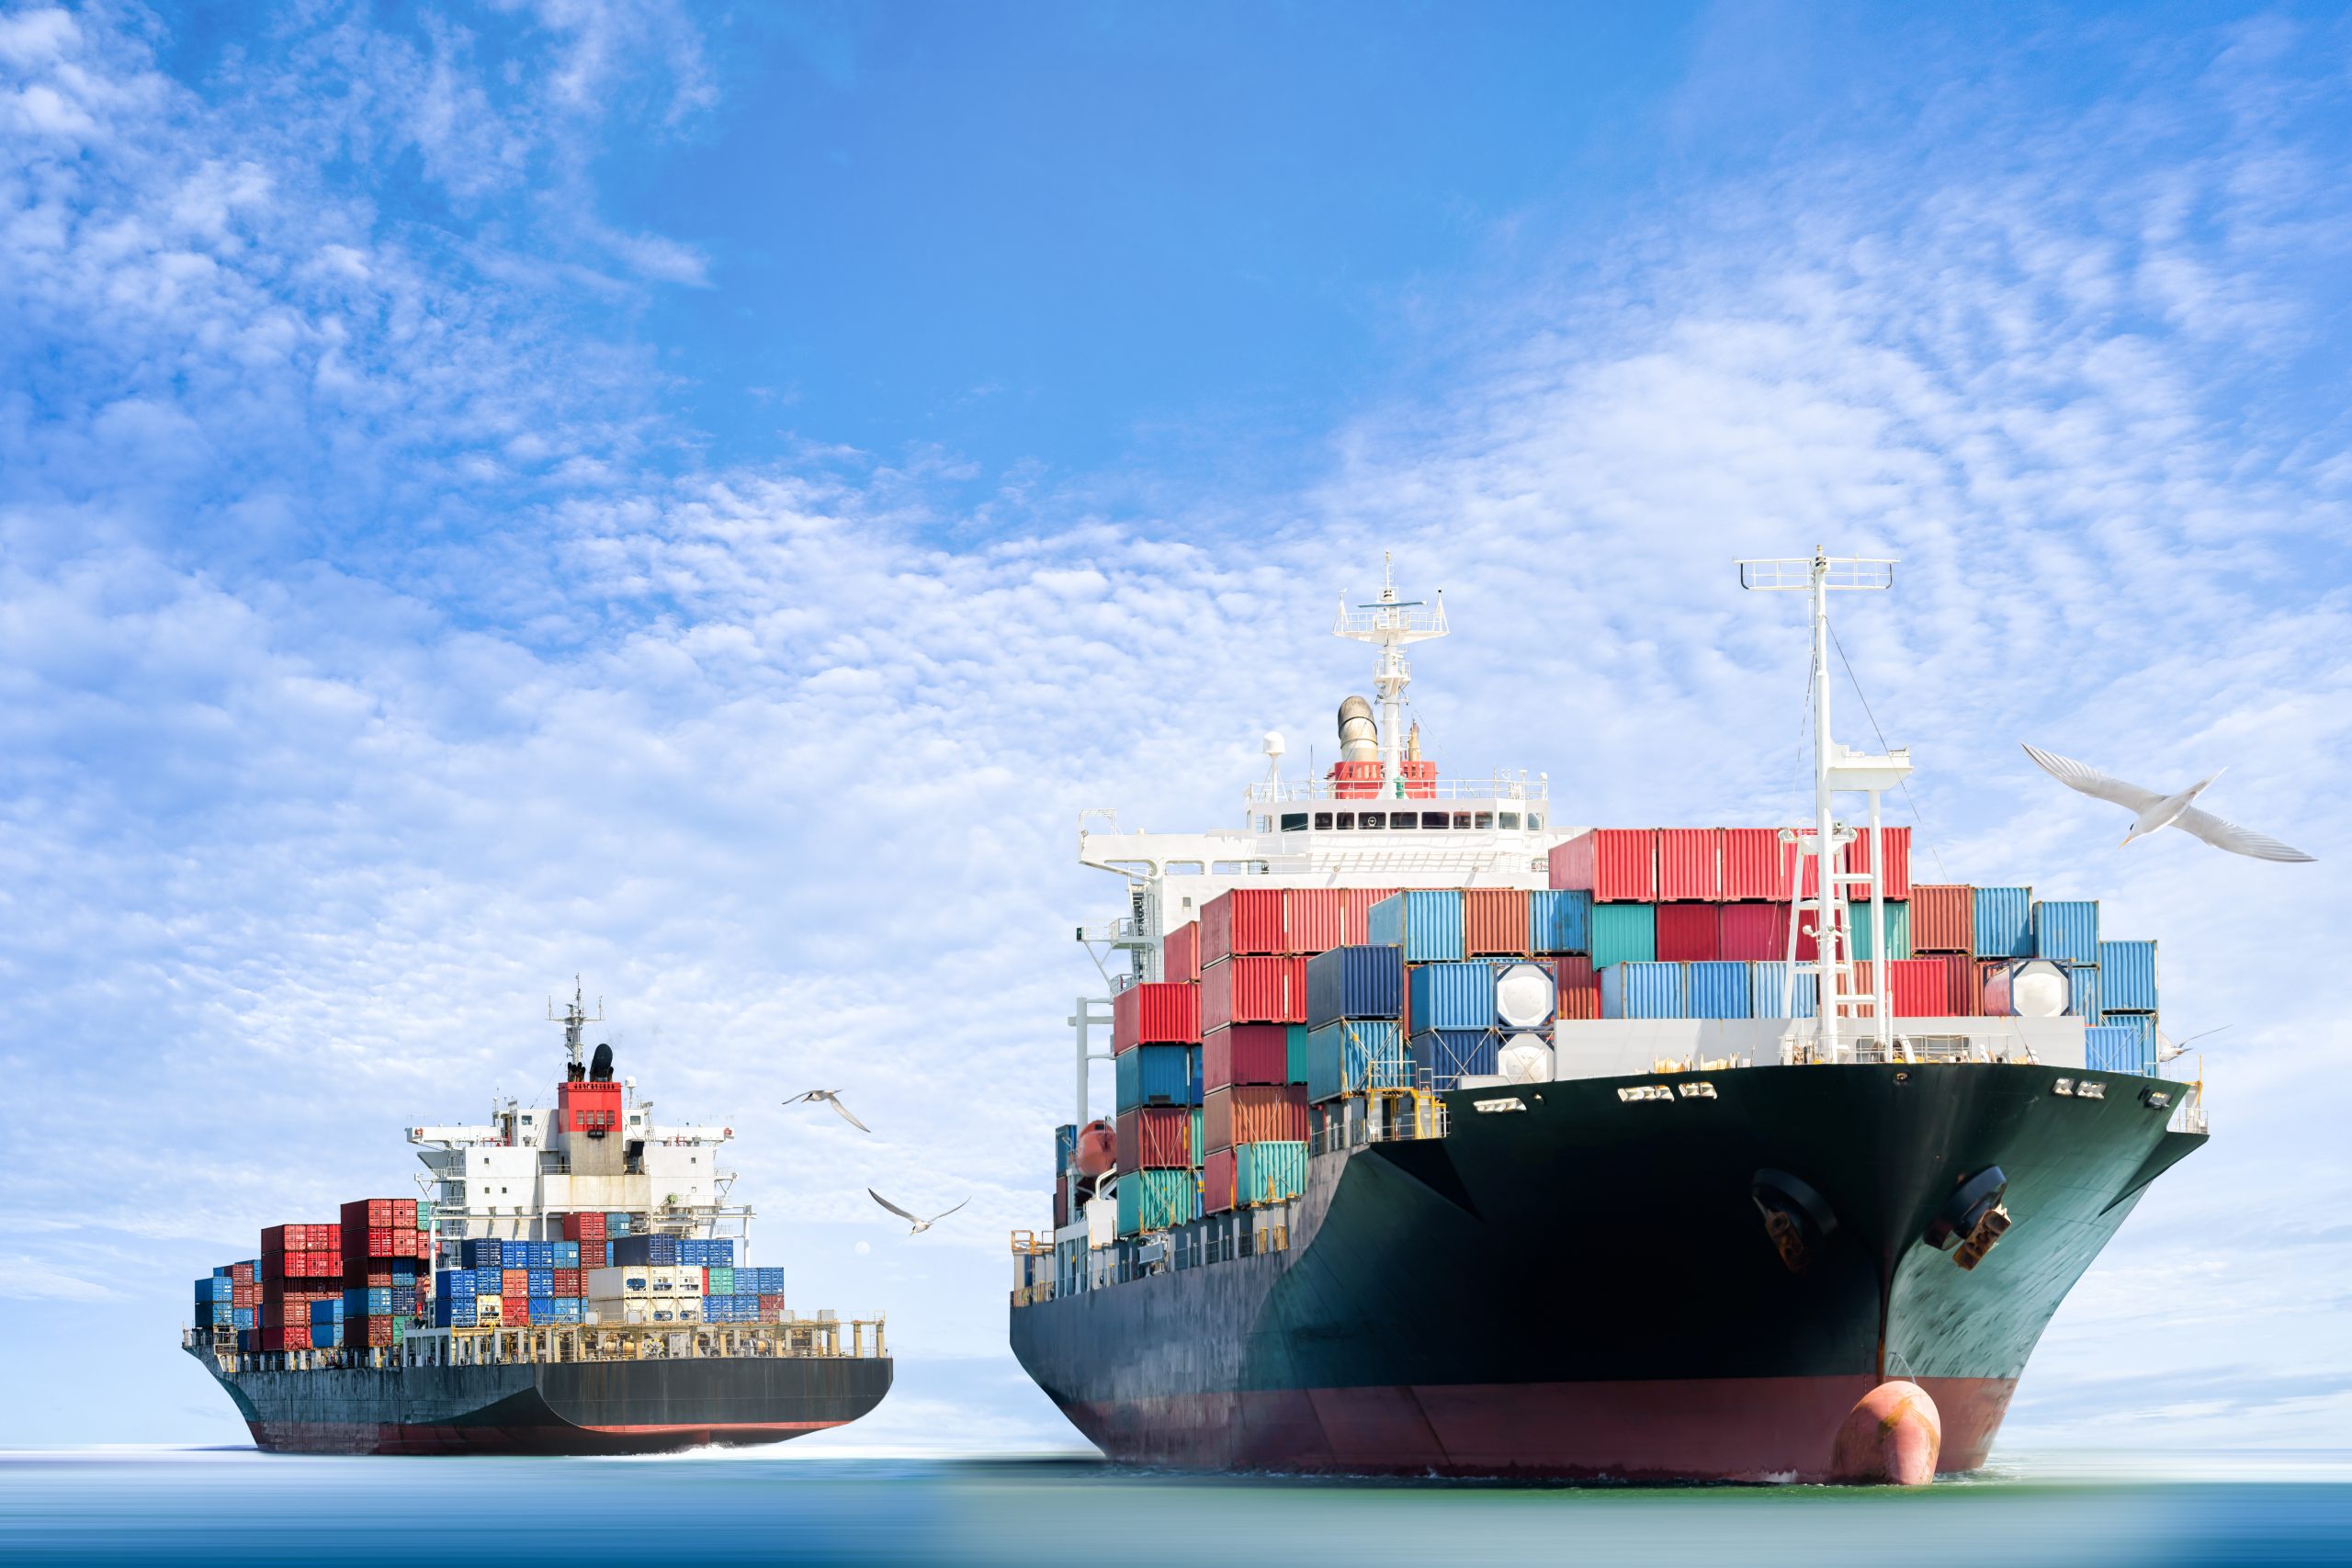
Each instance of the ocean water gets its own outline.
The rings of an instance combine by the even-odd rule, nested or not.
[[[816,1459],[690,1455],[642,1460],[342,1459],[260,1455],[245,1449],[0,1455],[0,1563],[354,1564],[802,1563],[1104,1564],[1109,1568],[1272,1563],[1460,1564],[1825,1565],[2317,1564],[2352,1562],[2352,1466],[2216,1459],[2157,1479],[2129,1464],[2022,1464],[1914,1492],[1814,1487],[1555,1489],[1363,1481],[1189,1478],[1076,1461]]]

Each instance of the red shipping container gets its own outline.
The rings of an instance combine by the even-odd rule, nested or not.
[[[1305,959],[1242,954],[1206,966],[1199,988],[1199,1022],[1204,1031],[1227,1028],[1235,1023],[1304,1021],[1305,991],[1304,974]]]
[[[1188,1106],[1148,1106],[1119,1113],[1115,1122],[1121,1170],[1153,1168],[1189,1168],[1194,1163],[1192,1146],[1192,1109]]]
[[[1913,953],[1973,954],[1973,887],[1967,885],[1914,885],[1911,888],[1911,934]]]
[[[1662,829],[1657,831],[1657,898],[1661,901],[1717,901],[1723,897],[1720,861],[1720,829]]]
[[[1657,907],[1655,928],[1655,954],[1658,962],[1690,962],[1711,961],[1717,957],[1719,943],[1719,906],[1712,903],[1662,904]]]
[[[268,1351],[281,1351],[311,1348],[310,1331],[307,1325],[297,1327],[268,1325],[260,1330],[262,1349]]]
[[[1055,1231],[1058,1232],[1070,1224],[1069,1187],[1069,1178],[1066,1175],[1057,1179],[1053,1199],[1053,1220]],[[774,1299],[780,1306],[782,1298],[764,1297],[761,1298],[763,1314],[768,1309],[767,1303]]]
[[[397,1343],[396,1319],[389,1315],[376,1315],[349,1320],[345,1323],[345,1337],[346,1344],[359,1348],[390,1348]]]
[[[1237,1170],[1236,1156],[1232,1149],[1228,1147],[1213,1151],[1207,1156],[1203,1171],[1203,1209],[1204,1213],[1225,1213],[1235,1208]]]
[[[1114,994],[1113,1000],[1113,1042],[1114,1053],[1122,1053],[1140,1043],[1195,1043],[1201,1040],[1200,987],[1195,984],[1178,982],[1144,982]]]
[[[1369,942],[1368,914],[1372,906],[1393,895],[1397,890],[1390,888],[1363,889],[1342,889],[1343,926],[1343,945],[1363,945]]]
[[[1204,1087],[1207,1091],[1235,1084],[1283,1084],[1287,1082],[1288,1058],[1288,1026],[1280,1024],[1245,1023],[1208,1032],[1204,1037]]]
[[[1886,847],[1887,863],[1883,897],[1889,900],[1908,899],[1911,890],[1909,868],[1912,829],[1908,827],[1882,827],[1880,831]],[[1865,826],[1858,829],[1858,837],[1845,848],[1842,868],[1849,872],[1866,872],[1871,869],[1869,829]],[[1869,890],[1865,885],[1851,885],[1847,891],[1849,897],[1867,900]]]
[[[1226,957],[1238,954],[1281,954],[1288,952],[1284,924],[1284,890],[1278,888],[1234,889],[1211,899],[1202,908],[1199,922],[1201,930],[1200,957],[1204,977],[1207,968]]]
[[[417,1199],[401,1199],[395,1201],[394,1224],[396,1228],[413,1230],[418,1228],[418,1213]]]
[[[1304,1140],[1306,1136],[1306,1090],[1305,1086],[1234,1086],[1209,1092],[1204,1100],[1204,1147],[1209,1150],[1228,1149],[1236,1144]]]
[[[1200,977],[1199,927],[1197,921],[1187,921],[1168,933],[1163,939],[1163,979],[1171,982],[1197,981]]]
[[[1746,962],[1783,961],[1787,956],[1787,906],[1764,903],[1727,903],[1719,907],[1717,956],[1723,960]]]
[[[1983,1007],[1982,990],[1974,960],[1964,953],[1930,955],[1946,967],[1945,994],[1950,1010],[1948,1017],[1981,1017]],[[1917,890],[1915,886],[1915,909]]]
[[[1472,956],[1526,956],[1531,935],[1529,904],[1524,889],[1465,889],[1463,895],[1467,955]]]
[[[1783,851],[1777,829],[1767,828],[1720,829],[1720,896],[1724,901],[1770,900],[1781,896]]]
[[[1791,900],[1796,868],[1801,863],[1804,868],[1802,897],[1810,897],[1816,892],[1818,879],[1815,863],[1809,857],[1800,857],[1800,842],[1793,840],[1779,844],[1771,898],[1785,905]],[[1800,829],[1798,832],[1810,832],[1810,829]]]
[[[1655,900],[1657,829],[1590,829],[1553,848],[1548,858],[1549,884],[1555,889],[1589,890],[1597,902],[1649,902]]]
[[[563,1238],[574,1242],[603,1242],[606,1235],[606,1219],[604,1212],[582,1212],[564,1214],[561,1221]]]
[[[1887,970],[1891,1017],[1897,1020],[1950,1017],[1949,976],[1942,958],[1915,959],[1891,961]],[[1870,960],[1853,964],[1853,989],[1867,996],[1874,987],[1874,965]],[[1873,1015],[1871,1003],[1857,1003],[1856,1012],[1863,1016]]]
[[[1334,888],[1295,888],[1287,890],[1284,919],[1287,944],[1284,951],[1295,954],[1316,954],[1347,943],[1344,890]]]
[[[233,1282],[252,1282],[255,1277],[254,1265],[252,1260],[246,1260],[231,1265],[231,1277]]]
[[[1558,1018],[1567,1020],[1597,1019],[1600,1016],[1599,982],[1589,955],[1562,955],[1551,961],[1555,975]]]
[[[507,1294],[502,1297],[501,1321],[505,1325],[526,1325],[532,1321],[527,1295]]]
[[[372,1228],[390,1228],[394,1223],[396,1200],[390,1199],[353,1200],[341,1205],[341,1228],[347,1233],[363,1232]]]
[[[576,1268],[558,1268],[553,1270],[552,1295],[567,1297],[579,1296],[583,1293],[582,1280],[582,1270]]]

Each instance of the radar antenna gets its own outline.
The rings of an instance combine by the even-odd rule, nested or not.
[[[580,977],[575,975],[575,996],[560,1015],[551,998],[548,1003],[548,1021],[564,1023],[569,1077],[576,1081],[584,1076],[582,1032],[585,1023],[605,1021],[602,998],[598,998],[598,1011],[592,1017],[585,1013]]]
[[[1847,1059],[1839,1033],[1847,1007],[1868,1003],[1879,1056],[1889,1060],[1899,1047],[1893,1032],[1885,922],[1881,795],[1901,784],[1910,770],[1907,749],[1892,749],[1885,757],[1857,754],[1831,741],[1827,595],[1832,591],[1890,591],[1897,560],[1868,558],[1829,558],[1819,545],[1813,557],[1739,560],[1740,586],[1748,591],[1802,591],[1810,594],[1815,747],[1815,824],[1808,833],[1783,829],[1782,841],[1795,847],[1790,885],[1791,914],[1781,1016],[1792,1021],[1784,1044],[1793,1047],[1798,1034],[1794,1000],[1798,927],[1810,905],[1818,953],[1809,968],[1818,976],[1815,1027],[1816,1058],[1826,1061]],[[1838,793],[1865,793],[1869,803],[1869,872],[1841,872],[1839,850],[1857,834],[1833,819],[1833,795]],[[1869,993],[1851,992],[1851,926],[1849,915],[1847,889],[1863,883],[1869,884],[1872,986]],[[1807,860],[1814,862],[1812,877],[1803,875]],[[1901,1055],[1910,1060],[1908,1043],[1901,1043]]]
[[[1400,763],[1403,745],[1401,709],[1410,678],[1403,649],[1408,645],[1449,635],[1449,628],[1441,590],[1433,605],[1422,601],[1399,599],[1394,581],[1392,554],[1384,551],[1384,581],[1378,600],[1351,607],[1342,598],[1332,635],[1370,644],[1379,649],[1374,688],[1381,705],[1380,756],[1383,771],[1383,793],[1401,797],[1406,792]]]

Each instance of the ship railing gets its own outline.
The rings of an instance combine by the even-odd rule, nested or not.
[[[1385,799],[1411,800],[1472,800],[1548,801],[1548,778],[1502,771],[1485,778],[1467,776],[1406,781],[1401,794],[1394,782],[1323,779],[1261,781],[1248,787],[1247,801],[1253,806],[1326,801],[1377,807]]]
[[[1370,1090],[1340,1102],[1339,1111],[1325,1116],[1310,1132],[1309,1154],[1327,1155],[1372,1144],[1443,1139],[1448,1134],[1451,1117],[1445,1101],[1424,1082],[1415,1087]]]
[[[183,1330],[184,1348],[212,1348],[224,1369],[244,1371],[318,1371],[373,1368],[684,1359],[888,1359],[885,1315],[867,1319],[806,1318],[774,1324],[691,1324],[506,1325],[414,1330],[394,1347],[247,1352],[202,1345],[193,1331]]]

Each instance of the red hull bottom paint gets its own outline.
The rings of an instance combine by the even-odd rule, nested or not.
[[[1837,1434],[1849,1411],[1880,1382],[1871,1376],[1807,1377],[1270,1390],[1065,1406],[1065,1415],[1114,1460],[1181,1468],[1521,1477],[1566,1480],[1807,1482],[1826,1480]],[[1944,1422],[1939,1473],[1981,1468],[2015,1388],[2012,1379],[1921,1377]]]
[[[547,1425],[499,1426],[491,1424],[433,1426],[379,1424],[251,1421],[247,1425],[257,1447],[265,1451],[393,1455],[505,1454],[596,1455],[657,1453],[706,1446],[745,1446],[775,1443],[849,1423],[831,1421],[786,1424],[574,1427]]]

